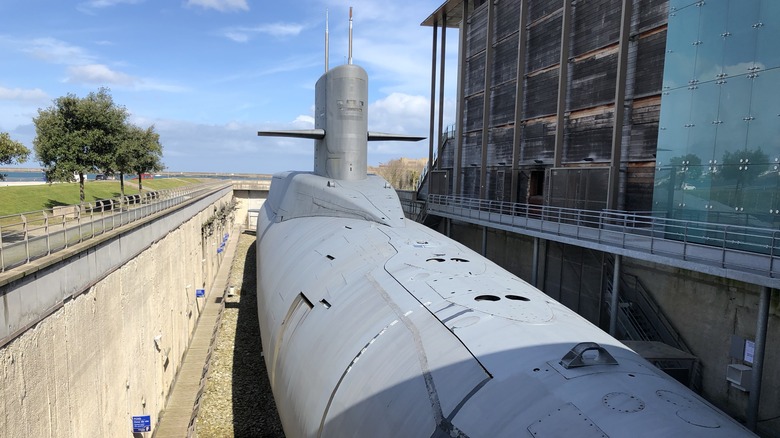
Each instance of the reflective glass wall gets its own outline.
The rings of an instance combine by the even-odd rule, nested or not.
[[[674,218],[780,229],[780,0],[670,0],[665,67],[657,152],[653,205],[658,215]]]

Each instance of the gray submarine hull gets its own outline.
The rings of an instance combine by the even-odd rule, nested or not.
[[[264,356],[282,424],[288,437],[395,437],[399,436],[552,437],[571,435],[582,437],[662,436],[709,437],[753,436],[749,431],[592,324],[538,290],[459,243],[405,218],[394,190],[382,178],[370,175],[364,180],[342,181],[309,173],[289,172],[275,175],[269,197],[262,209],[257,228],[258,308]]]

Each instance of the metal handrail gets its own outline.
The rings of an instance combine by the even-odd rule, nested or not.
[[[200,194],[230,184],[223,181],[218,181],[194,185],[102,200],[91,203],[54,207],[49,209],[4,216],[0,216],[0,272],[4,272],[8,269],[28,263],[32,260],[51,254],[109,231],[180,204]]]
[[[725,269],[733,269],[775,279],[780,276],[780,267],[777,260],[780,255],[780,230],[681,220],[614,210],[589,210],[478,199],[459,196],[430,194],[427,200],[429,213],[453,214],[463,218],[533,231],[539,234],[559,236],[574,240],[595,242],[604,246],[681,259],[692,263],[713,264]],[[739,254],[743,260],[738,260],[733,254]]]

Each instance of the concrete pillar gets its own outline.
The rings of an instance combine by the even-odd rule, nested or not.
[[[625,110],[626,82],[627,75],[628,53],[633,0],[622,0],[622,6],[621,27],[619,41],[617,73],[615,95],[611,158],[609,174],[609,184],[607,198],[607,209],[617,209],[619,205],[618,199],[619,187],[624,117]]]
[[[563,0],[563,12],[561,34],[561,42],[559,72],[558,93],[554,158],[553,167],[561,167],[564,136],[564,131],[568,77],[569,40],[571,24],[571,0]]]
[[[482,231],[482,240],[481,255],[486,258],[487,244],[487,226],[483,226]]]
[[[429,144],[428,175],[429,186],[430,188],[431,172],[433,168],[434,157],[433,153],[434,147],[434,142],[438,143],[434,136],[435,99],[436,93],[436,71],[437,39],[438,23],[434,21],[433,25],[432,52],[431,79],[430,117],[429,124]]]
[[[535,237],[533,241],[534,242],[533,249],[532,265],[531,282],[533,286],[538,288],[538,281],[539,259],[539,246],[540,238]]]
[[[620,255],[615,255],[614,260],[612,286],[610,313],[610,320],[609,333],[611,336],[616,337],[617,327],[617,323],[619,308],[618,310],[619,302],[619,285],[622,256]]]
[[[487,155],[489,135],[490,113],[490,101],[492,82],[493,46],[493,30],[495,18],[495,8],[493,0],[488,0],[488,5],[486,33],[485,75],[484,86],[483,109],[481,146],[480,185],[480,199],[486,199],[487,193],[487,188],[486,184],[487,178]]]
[[[511,189],[510,202],[519,202],[518,196],[519,172],[519,162],[522,134],[523,103],[524,101],[524,76],[527,53],[526,47],[527,43],[527,33],[526,28],[528,17],[528,0],[521,1],[520,10],[518,43],[517,56],[517,74],[516,93],[514,117],[514,131],[513,141]]]
[[[761,389],[764,357],[769,316],[769,310],[771,290],[769,287],[763,287],[760,295],[756,326],[756,330],[755,347],[747,412],[747,426],[751,431],[756,432],[759,410],[759,404]]]

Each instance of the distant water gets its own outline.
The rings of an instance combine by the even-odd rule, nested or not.
[[[46,181],[45,176],[43,172],[13,172],[3,171],[1,172],[5,177],[5,182],[21,182]],[[86,179],[90,181],[94,181],[97,174],[93,173],[86,174]],[[125,181],[128,181],[137,176],[134,175],[125,175]],[[168,176],[156,175],[155,178],[162,178]]]
[[[270,179],[270,175],[256,175],[217,173],[201,173],[189,172],[187,173],[171,173],[155,174],[154,178],[173,178],[177,177],[192,178],[206,178],[230,180],[266,180]],[[46,181],[43,172],[28,172],[0,171],[5,177],[5,182],[25,182]],[[93,173],[86,174],[87,180],[94,181],[97,174]],[[125,175],[125,182],[138,177],[135,175]]]
[[[1,172],[5,177],[5,181],[10,182],[22,182],[41,181],[45,181],[45,177],[43,172]],[[91,177],[94,179],[94,176]]]

